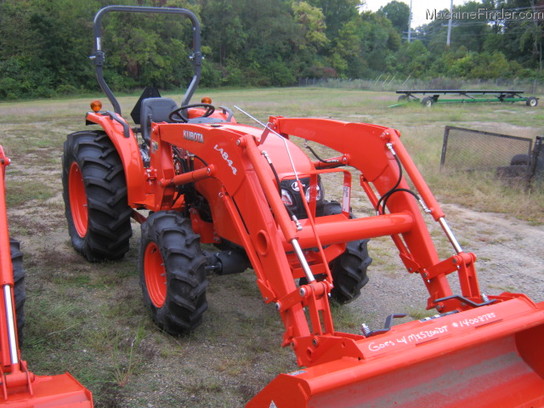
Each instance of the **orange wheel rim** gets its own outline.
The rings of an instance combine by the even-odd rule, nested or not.
[[[86,235],[88,228],[88,214],[87,197],[83,177],[79,165],[75,162],[73,162],[70,167],[69,174],[69,197],[70,209],[74,226],[78,235],[82,238]]]
[[[154,242],[150,242],[145,249],[144,258],[144,266],[143,264],[146,288],[151,301],[155,307],[159,308],[163,306],[165,302],[167,290],[166,287],[166,270],[164,266],[164,262],[158,246]]]

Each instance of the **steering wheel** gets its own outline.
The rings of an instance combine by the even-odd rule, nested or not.
[[[196,104],[186,105],[179,107],[181,108],[176,109],[169,114],[170,121],[174,122],[178,122],[185,123],[189,121],[189,119],[186,115],[187,110],[192,108],[196,108],[198,107],[206,109],[203,115],[199,117],[208,117],[215,112],[215,108],[213,105],[204,103],[198,103]]]

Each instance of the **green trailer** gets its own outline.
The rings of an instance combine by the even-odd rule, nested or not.
[[[533,96],[523,96],[524,91],[518,90],[450,90],[441,89],[437,90],[397,90],[396,93],[401,95],[398,98],[399,104],[393,105],[394,106],[408,102],[417,101],[428,108],[437,103],[476,103],[493,102],[508,103],[525,102],[527,106],[536,107],[539,99]]]

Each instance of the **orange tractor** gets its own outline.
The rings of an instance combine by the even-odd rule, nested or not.
[[[69,373],[53,376],[38,376],[28,370],[26,361],[22,361],[19,346],[19,341],[24,323],[24,310],[25,294],[24,281],[25,275],[22,265],[22,255],[18,242],[9,238],[5,194],[5,168],[11,162],[5,154],[2,146],[0,146],[0,276],[2,289],[0,295],[0,376],[1,389],[0,400],[0,406],[14,408],[52,408],[56,407],[71,408],[91,408],[93,405],[91,393],[78,382]]]
[[[464,252],[446,222],[444,214],[400,140],[398,131],[382,126],[322,119],[272,117],[260,128],[237,123],[230,108],[213,106],[209,99],[193,105],[190,101],[201,75],[200,26],[194,14],[186,9],[110,6],[99,11],[94,20],[96,70],[99,83],[114,109],[105,111],[97,101],[85,121],[101,129],[70,133],[65,144],[63,160],[64,196],[70,236],[74,247],[90,261],[120,258],[128,251],[132,217],[142,225],[139,267],[144,301],[157,325],[172,334],[186,333],[198,327],[207,308],[206,294],[208,273],[230,274],[252,268],[264,302],[274,304],[285,327],[282,345],[292,347],[301,369],[278,376],[246,405],[250,407],[278,408],[311,407],[544,407],[544,303],[536,304],[522,294],[505,293],[488,297],[480,291],[475,267],[476,255]],[[108,12],[119,12],[179,14],[192,22],[194,75],[180,104],[147,88],[133,110],[134,128],[123,118],[118,101],[104,80],[100,22]],[[438,313],[433,317],[392,326],[393,314],[383,329],[373,331],[366,327],[356,334],[335,331],[329,299],[347,302],[357,297],[367,280],[366,269],[370,262],[366,247],[370,238],[390,235],[409,274],[419,274],[429,294],[426,305]],[[440,260],[423,217],[426,213],[439,224],[453,246],[453,256]],[[377,214],[356,219],[350,211],[353,189],[361,187]],[[328,148],[332,157],[311,159],[293,141],[294,136]],[[342,194],[338,201],[326,199],[323,178],[337,176]],[[460,278],[457,291],[451,288],[447,276],[454,273]],[[213,244],[218,251],[202,251],[201,244]]]

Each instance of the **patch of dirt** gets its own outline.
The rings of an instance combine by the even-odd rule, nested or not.
[[[544,228],[540,226],[533,226],[529,224],[502,214],[476,212],[459,206],[449,205],[444,207],[450,216],[452,226],[456,231],[460,241],[465,241],[464,250],[476,253],[479,259],[476,264],[480,271],[479,276],[483,291],[490,294],[501,290],[524,293],[536,301],[544,301]]]
[[[30,369],[38,374],[55,374],[68,371],[92,391],[99,408],[135,408],[184,407],[198,408],[242,406],[279,373],[298,369],[290,348],[281,348],[283,326],[274,305],[263,304],[251,271],[232,276],[211,276],[208,294],[209,307],[202,324],[191,336],[171,337],[155,327],[142,304],[138,267],[139,226],[134,223],[130,251],[122,261],[89,264],[71,248],[66,227],[59,170],[46,167],[57,163],[63,145],[59,143],[56,150],[33,151],[18,159],[8,170],[8,176],[13,183],[41,177],[42,182],[51,188],[53,195],[47,199],[35,198],[9,210],[11,232],[21,240],[27,277],[27,296],[24,358],[28,361]],[[457,205],[443,204],[449,224],[465,250],[476,253],[478,260],[476,264],[483,292],[492,295],[505,291],[525,293],[535,301],[544,301],[544,229],[501,214],[475,212]],[[386,317],[393,313],[424,314],[428,295],[419,275],[407,273],[398,258],[396,249],[389,239],[381,238],[369,242],[369,253],[375,259],[369,270],[370,282],[363,289],[361,297],[349,304],[333,310],[337,329],[358,334],[363,321],[373,329],[381,328]],[[432,237],[439,237],[437,246],[441,255],[449,256],[453,251],[437,225],[430,221]],[[47,172],[35,172],[36,164],[42,160]],[[370,213],[360,207],[361,215]]]

